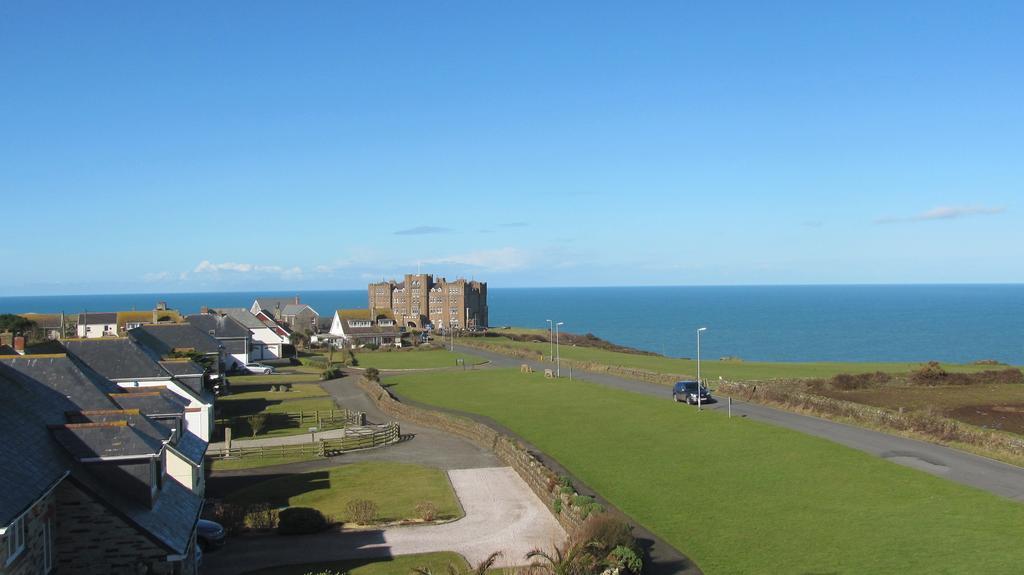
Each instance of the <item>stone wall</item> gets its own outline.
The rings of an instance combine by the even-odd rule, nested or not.
[[[96,501],[70,481],[65,481],[56,489],[57,509],[57,554],[55,565],[59,572],[81,575],[131,574],[147,573],[155,575],[171,574],[175,565],[166,561],[168,553],[126,522],[104,505]]]
[[[396,400],[377,382],[361,377],[356,382],[372,399],[380,410],[391,415],[466,438],[476,444],[492,451],[506,465],[514,469],[534,492],[546,505],[566,531],[571,533],[583,523],[589,510],[576,507],[573,503],[576,492],[562,493],[558,475],[532,454],[517,440],[501,433],[482,423],[470,419],[405,404]]]

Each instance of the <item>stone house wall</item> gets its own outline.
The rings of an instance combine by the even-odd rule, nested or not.
[[[46,536],[45,526],[47,521],[51,521],[51,538],[55,529],[55,518],[56,498],[55,494],[51,493],[33,506],[25,516],[25,547],[14,561],[5,568],[8,559],[6,538],[0,538],[0,571],[6,575],[35,575],[46,572],[42,569],[45,564],[44,554],[46,550],[45,540]],[[51,540],[51,554],[53,548]]]
[[[65,481],[56,489],[57,509],[57,547],[56,568],[62,573],[73,573],[77,575],[136,575],[143,573],[154,575],[172,575],[180,564],[166,561],[168,553],[107,507],[93,498],[70,481]],[[189,573],[194,572],[194,567],[190,567],[179,572]]]

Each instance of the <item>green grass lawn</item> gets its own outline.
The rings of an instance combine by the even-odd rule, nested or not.
[[[229,376],[228,379],[232,387],[239,386],[239,387],[253,385],[261,386],[264,385],[286,383],[310,383],[319,381],[321,371],[314,368],[300,367],[287,368],[295,373],[282,373],[266,375],[241,375]]]
[[[465,571],[468,567],[466,560],[459,554],[452,552],[437,552],[423,554],[399,556],[386,559],[367,559],[317,563],[277,567],[248,572],[247,575],[303,575],[325,571],[332,571],[354,575],[407,575],[417,568],[428,568],[433,573],[439,574],[448,573],[448,564],[454,565],[460,573]]]
[[[1013,573],[1024,564],[1024,505],[913,470],[813,436],[741,418],[728,419],[725,415],[576,380],[547,380],[540,374],[522,374],[515,370],[408,374],[386,379],[400,395],[417,401],[486,415],[514,430],[553,457],[628,514],[692,557],[706,573]]]
[[[734,381],[791,378],[826,378],[841,373],[859,373],[881,371],[891,373],[905,373],[921,366],[920,362],[762,362],[710,359],[704,357],[701,363],[701,376],[714,381],[719,377]],[[649,370],[654,372],[696,376],[696,361],[692,360],[616,352],[588,347],[576,347],[561,345],[560,356],[565,359]],[[530,342],[518,342],[502,337],[490,338],[477,338],[476,341],[518,349],[528,349],[547,356],[550,348],[548,343]],[[994,368],[989,366],[942,364],[947,371],[980,371]],[[467,338],[462,341],[470,346],[475,343],[474,338]]]
[[[214,460],[208,460],[208,466],[211,471],[223,471],[255,468],[321,459],[313,454],[307,455],[287,457],[267,457],[263,458],[251,457],[243,459],[238,458]]]
[[[358,367],[364,368],[373,367],[379,369],[414,369],[456,367],[456,359],[464,359],[467,365],[479,364],[486,361],[478,357],[464,353],[454,353],[450,351],[441,349],[393,352],[357,352]]]
[[[378,507],[378,521],[386,522],[417,518],[416,505],[424,501],[432,502],[437,508],[438,518],[458,518],[462,512],[446,474],[440,469],[410,464],[390,462],[364,462],[312,472],[292,475],[266,481],[231,494],[226,501],[233,503],[268,503],[279,506],[294,506],[315,508],[339,521],[349,522],[346,506],[351,500],[364,499],[374,501]]]
[[[219,402],[227,402],[253,400],[292,400],[327,396],[328,394],[317,383],[292,383],[289,391],[272,391],[270,386],[279,384],[270,382],[257,384],[251,383],[237,384],[232,380],[231,385],[231,394],[217,398]]]

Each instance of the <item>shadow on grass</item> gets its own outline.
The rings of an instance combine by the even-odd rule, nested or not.
[[[244,492],[234,491],[228,496],[227,500],[232,503],[266,503],[276,506],[284,506],[288,504],[290,498],[319,490],[328,490],[331,486],[329,471],[314,471],[305,473],[280,476],[254,476],[264,479],[248,487]]]

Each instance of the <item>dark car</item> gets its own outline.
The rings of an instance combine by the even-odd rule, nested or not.
[[[679,381],[674,384],[672,393],[674,401],[679,402],[686,401],[688,404],[707,403],[713,400],[707,386],[702,386],[696,381]]]
[[[200,548],[205,551],[217,549],[225,544],[225,530],[219,523],[204,519],[199,519],[197,526],[197,542]]]

